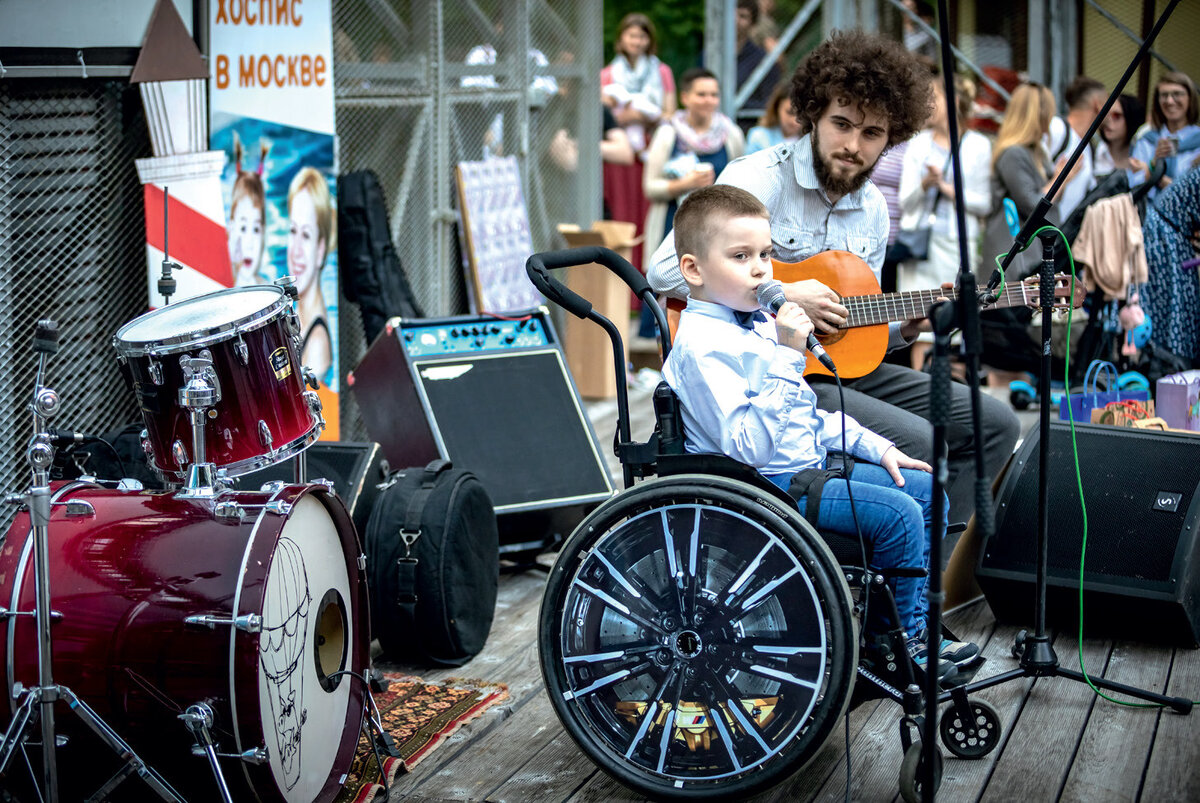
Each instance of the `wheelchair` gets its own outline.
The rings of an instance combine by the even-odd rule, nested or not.
[[[621,783],[651,798],[685,800],[740,799],[774,786],[802,769],[823,747],[849,708],[870,699],[889,698],[902,705],[900,790],[907,801],[921,799],[923,697],[905,647],[894,600],[881,574],[869,569],[859,540],[817,531],[798,511],[796,501],[752,468],[723,455],[685,453],[681,419],[673,392],[664,382],[654,390],[655,429],[645,443],[632,442],[621,331],[548,271],[599,262],[617,275],[658,312],[664,360],[671,346],[667,325],[642,275],[608,248],[588,247],[534,254],[527,263],[528,276],[548,300],[603,327],[612,341],[617,374],[617,426],[614,449],[622,465],[625,489],[593,510],[565,541],[548,578],[539,616],[539,662],[552,707],[570,736],[593,762]],[[989,704],[968,698],[965,684],[939,694],[952,704],[940,720],[942,741],[955,756],[979,759],[1000,744],[1000,717]],[[863,608],[879,605],[895,624],[886,637],[859,656]],[[942,755],[935,747],[933,778],[940,785]]]

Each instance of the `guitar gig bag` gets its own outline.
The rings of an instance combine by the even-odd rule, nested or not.
[[[389,661],[438,666],[460,666],[478,653],[485,644],[492,623],[497,593],[499,562],[498,528],[492,501],[479,479],[469,471],[452,468],[450,461],[438,459],[423,467],[394,472],[383,486],[369,518],[365,535],[372,628]]]

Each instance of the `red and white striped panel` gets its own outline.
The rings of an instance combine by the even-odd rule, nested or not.
[[[181,266],[171,274],[177,281],[176,294],[170,298],[173,302],[234,286],[228,251],[220,177],[227,156],[222,150],[136,160],[139,177],[144,187],[149,296],[152,309],[163,305],[163,299],[156,290],[165,248],[171,261]],[[164,196],[169,198],[165,213],[169,229],[164,232]]]

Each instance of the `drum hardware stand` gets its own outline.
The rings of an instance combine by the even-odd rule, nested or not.
[[[215,465],[207,460],[205,438],[205,420],[209,409],[221,400],[221,391],[213,368],[211,354],[204,349],[198,357],[182,356],[180,360],[186,382],[185,386],[178,391],[179,404],[190,412],[192,431],[192,456],[184,486],[178,496],[191,498],[212,498],[225,489],[218,479]]]
[[[211,707],[203,703],[190,705],[185,712],[178,717],[192,733],[198,743],[193,748],[193,753],[197,752],[206,756],[218,787],[220,798],[225,803],[232,803],[232,798],[218,761],[218,754],[210,730],[214,720],[214,715]]]
[[[169,187],[164,186],[163,217],[163,259],[161,265],[161,275],[157,283],[157,290],[164,300],[164,307],[170,303],[170,296],[176,292],[177,282],[171,275],[172,269],[180,269],[179,264],[169,261],[168,235]]]
[[[33,615],[37,621],[39,684],[25,689],[14,684],[15,698],[19,700],[8,728],[0,742],[0,776],[4,773],[14,753],[28,735],[27,730],[40,718],[41,743],[43,763],[42,783],[43,799],[55,803],[59,800],[56,751],[60,743],[55,731],[54,704],[61,699],[126,764],[101,790],[102,796],[131,775],[137,775],[163,799],[184,803],[184,799],[136,754],[132,747],[68,688],[53,682],[51,622],[56,618],[51,609],[48,523],[52,504],[48,476],[55,452],[46,425],[59,409],[59,398],[53,390],[43,385],[47,358],[58,351],[58,328],[52,320],[40,320],[36,326],[33,347],[39,359],[31,408],[34,430],[26,455],[32,474],[32,486],[23,499],[29,510],[34,550],[35,609],[32,613],[12,612],[8,616]],[[95,515],[90,503],[67,503],[69,515]]]

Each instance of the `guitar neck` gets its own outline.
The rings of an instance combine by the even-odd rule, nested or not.
[[[947,298],[952,301],[958,300],[958,290],[933,289],[868,295],[841,298],[841,302],[848,310],[847,322],[841,328],[850,328],[899,322],[927,317],[932,306],[939,298]],[[999,299],[988,308],[995,309],[1016,306],[1035,305],[1037,301],[1037,286],[1020,283],[1011,283],[1006,285]]]

